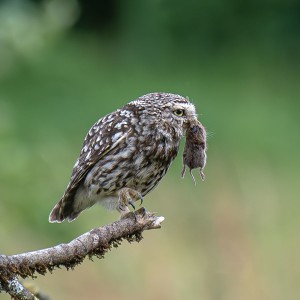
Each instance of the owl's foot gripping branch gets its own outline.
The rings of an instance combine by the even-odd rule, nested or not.
[[[121,215],[121,218],[123,218],[126,214],[130,212],[128,205],[131,205],[134,211],[135,209],[134,201],[135,202],[139,200],[140,200],[141,204],[143,203],[143,198],[141,194],[137,191],[133,189],[124,187],[126,188],[122,188],[119,192],[119,204],[117,208]]]
[[[108,225],[93,229],[85,233],[66,244],[61,244],[48,248],[25,253],[8,256],[4,255],[0,255],[0,291],[9,293],[15,299],[38,299],[23,286],[17,279],[18,276],[24,278],[29,277],[33,277],[39,274],[45,275],[48,271],[52,272],[56,268],[64,266],[68,269],[72,269],[83,261],[87,255],[90,259],[94,256],[99,258],[103,258],[107,251],[114,247],[119,246],[124,239],[130,242],[134,241],[139,242],[142,238],[142,231],[147,230],[161,228],[161,224],[164,220],[164,217],[158,217],[148,211],[147,213],[143,207],[133,212],[129,213],[121,219]],[[13,282],[18,284],[11,284]]]

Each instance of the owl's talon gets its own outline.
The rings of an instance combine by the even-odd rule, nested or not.
[[[134,204],[134,201],[141,200],[141,204],[143,199],[141,194],[137,191],[133,189],[125,187],[126,188],[122,188],[119,192],[119,205],[117,209],[121,214],[121,215],[125,215],[126,214],[130,211],[128,207],[129,205],[133,208],[134,212],[136,208]],[[137,219],[136,217],[135,215],[135,219]]]
[[[138,195],[140,202],[140,207],[142,205],[144,200],[141,194],[139,192]]]
[[[147,212],[147,210],[143,207],[139,209],[139,211],[141,214],[142,218],[144,218]]]
[[[128,205],[129,203],[132,207],[134,211],[135,210],[135,206],[131,198],[128,202]]]
[[[123,212],[127,211],[126,207],[122,206],[124,205],[119,205],[118,208],[118,210],[125,211]]]
[[[137,216],[135,210],[133,213],[135,220],[136,223],[138,221],[137,218]]]

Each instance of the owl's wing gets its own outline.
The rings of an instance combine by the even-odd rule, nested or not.
[[[68,198],[73,196],[82,180],[83,180],[90,169],[102,158],[121,143],[131,133],[131,129],[127,125],[126,118],[116,113],[105,116],[92,126],[85,138],[81,152],[74,166],[70,180],[65,192],[63,198]]]
[[[89,131],[84,141],[82,149],[73,169],[70,181],[66,189],[64,194],[58,203],[53,208],[49,216],[49,222],[62,222],[66,217],[70,221],[76,218],[79,213],[78,212],[74,213],[73,208],[73,202],[75,193],[87,174],[99,160],[121,144],[132,132],[130,125],[130,119],[132,116],[132,112],[124,113],[123,111],[117,110],[117,111],[106,116],[93,125]]]

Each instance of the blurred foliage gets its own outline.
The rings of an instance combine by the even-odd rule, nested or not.
[[[74,223],[48,224],[48,214],[63,192],[86,132],[98,118],[143,94],[153,91],[164,91],[187,95],[196,106],[201,120],[209,132],[208,162],[205,183],[199,180],[196,187],[187,174],[184,180],[180,179],[181,157],[177,158],[164,180],[145,200],[144,205],[151,211],[157,211],[167,218],[163,227],[160,231],[145,233],[145,239],[140,244],[124,245],[108,254],[105,260],[85,263],[73,272],[61,270],[36,281],[44,292],[58,299],[77,299],[101,297],[107,299],[214,299],[218,300],[249,299],[297,299],[299,294],[300,266],[299,253],[299,153],[300,35],[299,31],[300,7],[297,1],[188,1],[184,3],[176,0],[134,1],[92,1],[88,4],[69,0],[27,1],[0,1],[0,221],[1,253],[10,254],[46,247],[69,240],[92,228],[118,219],[117,213],[109,213],[98,207],[85,211]],[[0,295],[0,299],[8,299],[8,295]]]

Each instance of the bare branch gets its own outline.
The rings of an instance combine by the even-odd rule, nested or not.
[[[24,287],[16,277],[12,277],[14,278],[8,279],[3,285],[0,285],[0,290],[3,290],[10,294],[12,299],[25,300],[33,300],[37,299],[33,294]]]
[[[8,256],[4,255],[0,255],[0,289],[9,292],[8,282],[16,279],[16,276],[20,276],[23,278],[32,277],[37,273],[44,275],[48,271],[52,272],[55,268],[63,266],[68,269],[72,269],[83,261],[86,256],[90,257],[95,256],[99,258],[103,258],[105,253],[113,247],[117,247],[124,238],[130,242],[135,241],[139,242],[142,238],[141,233],[145,230],[160,228],[164,217],[157,217],[152,213],[147,213],[143,207],[133,213],[129,213],[122,219],[102,227],[96,228],[76,238],[67,244],[61,244],[50,248],[19,254]],[[16,298],[19,299],[35,299],[33,298]]]

